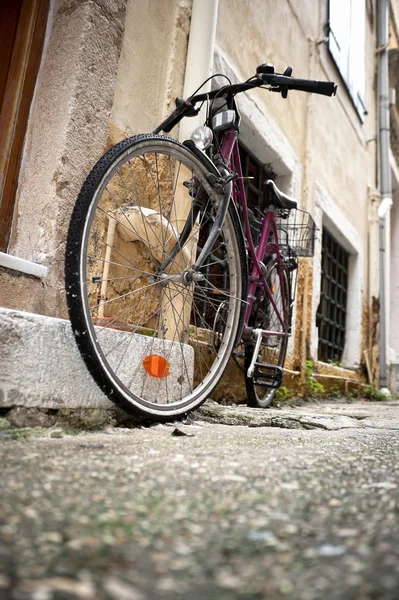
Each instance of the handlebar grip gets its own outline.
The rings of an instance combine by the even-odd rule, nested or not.
[[[280,86],[282,90],[294,90],[303,91],[311,93],[315,93],[328,96],[332,96],[336,94],[337,89],[337,85],[333,82],[319,81],[315,80],[299,79],[277,74],[274,75],[264,74],[262,76],[263,81],[269,83],[273,86]]]
[[[176,108],[152,133],[158,134],[161,130],[167,133],[171,131],[175,125],[177,125],[183,117],[184,109],[185,108],[184,103]]]
[[[337,90],[337,86],[334,82],[318,81],[309,81],[309,83],[316,84],[311,86],[303,85],[305,86],[293,86],[292,89],[297,89],[297,90],[310,92],[327,96],[332,96],[336,95]]]

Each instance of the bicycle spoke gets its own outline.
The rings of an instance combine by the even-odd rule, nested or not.
[[[150,284],[126,293],[106,301],[100,303],[94,306],[90,307],[89,306],[90,310],[91,311],[95,310],[101,306],[104,306],[136,293],[137,293],[145,289],[147,289],[156,285],[159,285],[158,281],[155,281]]]
[[[169,302],[172,310],[173,316],[175,323],[175,332],[174,337],[172,341],[173,342],[176,336],[178,329],[175,313],[176,312],[173,304],[173,300],[177,295],[177,294],[172,298],[170,298]],[[182,344],[179,344],[180,351],[182,358],[182,359],[188,382],[190,381],[190,377],[189,375],[187,366],[183,349]],[[165,296],[167,293],[166,288],[165,290]],[[190,387],[190,391],[192,391],[191,386]]]
[[[120,225],[129,231],[129,232],[134,233],[135,236],[147,246],[156,250],[157,250],[157,247],[150,243],[148,239],[147,240],[141,236],[139,234],[136,229],[131,229],[113,215],[109,213],[108,213],[99,207],[98,210],[115,221]],[[127,220],[127,217],[125,213],[124,215]],[[155,257],[153,261],[156,261]],[[145,218],[143,215],[143,219]]]
[[[139,305],[140,301],[139,299],[136,304],[132,306],[130,306],[124,311],[120,313],[111,321],[105,325],[101,325],[101,328],[105,330],[110,327],[115,323],[117,323],[120,319],[120,318],[125,316],[126,315]],[[140,325],[135,328],[137,329],[132,332],[136,332],[141,325]],[[153,288],[153,294],[155,293],[156,289],[157,288]],[[102,332],[101,331],[97,333],[99,336]],[[150,316],[154,316],[156,314],[155,312]],[[151,300],[151,295],[150,298]]]
[[[76,216],[74,226],[84,238],[81,249],[85,253],[75,269],[84,274],[84,283],[80,289],[87,326],[81,336],[95,379],[107,382],[110,398],[147,415],[181,416],[203,401],[220,378],[233,346],[241,297],[241,276],[236,233],[240,227],[229,214],[222,226],[200,271],[205,279],[189,283],[184,279],[186,270],[193,265],[214,225],[220,199],[207,179],[208,172],[190,151],[171,140],[156,135],[155,140],[140,137],[121,143],[127,149],[106,155],[97,172],[101,174],[85,190],[92,198],[85,204],[90,207],[82,225]],[[194,219],[193,202],[199,202],[200,211]],[[186,236],[184,244],[180,238],[183,229]],[[163,263],[168,264],[163,273],[160,268]]]
[[[130,270],[137,272],[138,271],[142,273],[144,275],[154,276],[154,273],[152,273],[135,268],[129,267],[129,266],[114,262],[115,261],[108,261],[104,259],[102,259],[89,255],[88,254],[87,258],[94,261],[99,262],[110,264]]]
[[[139,275],[135,277],[130,275],[128,276],[114,277],[110,278],[102,279],[104,278],[99,278],[94,281],[93,282],[93,278],[89,280],[86,280],[86,284],[96,284],[104,282],[116,281],[125,280],[127,279],[131,281],[129,282],[134,282],[135,280],[140,279],[143,275]]]

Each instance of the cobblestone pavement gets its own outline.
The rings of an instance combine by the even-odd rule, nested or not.
[[[399,403],[355,404],[307,406],[286,410],[259,411],[210,406],[196,415],[192,425],[177,424],[127,429],[109,427],[100,432],[69,435],[59,429],[1,430],[0,447],[2,466],[0,522],[0,598],[7,600],[80,600],[207,599],[211,600],[281,598],[297,600],[399,599]]]

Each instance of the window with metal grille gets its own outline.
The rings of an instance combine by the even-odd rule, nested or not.
[[[347,305],[348,273],[349,254],[327,230],[323,228],[322,243],[322,258],[320,302],[317,312],[316,319],[319,335],[318,359],[327,362],[341,362],[345,343],[345,336]]]
[[[263,164],[244,146],[240,142],[239,147],[243,177],[252,179],[244,179],[244,183],[248,206],[252,207],[261,205],[261,203],[263,192],[263,184],[266,179],[275,179],[274,173]]]

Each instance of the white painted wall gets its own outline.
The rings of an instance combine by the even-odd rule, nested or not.
[[[388,342],[391,349],[391,361],[397,364],[399,363],[399,168],[392,171],[393,193],[393,203],[390,218],[391,229],[390,252],[391,256],[390,273],[390,303],[389,310],[391,325],[389,332]]]
[[[345,368],[353,368],[358,367],[361,359],[362,327],[362,299],[364,283],[364,266],[366,242],[361,237],[354,227],[322,186],[316,182],[315,189],[315,221],[321,233],[324,226],[350,254],[348,274],[347,313],[346,328],[346,339],[342,362]],[[320,300],[321,262],[321,248],[322,244],[321,235],[319,235],[316,245],[313,282],[312,311],[313,317],[311,331],[311,356],[317,356],[318,338],[318,328],[316,327],[315,316]]]

